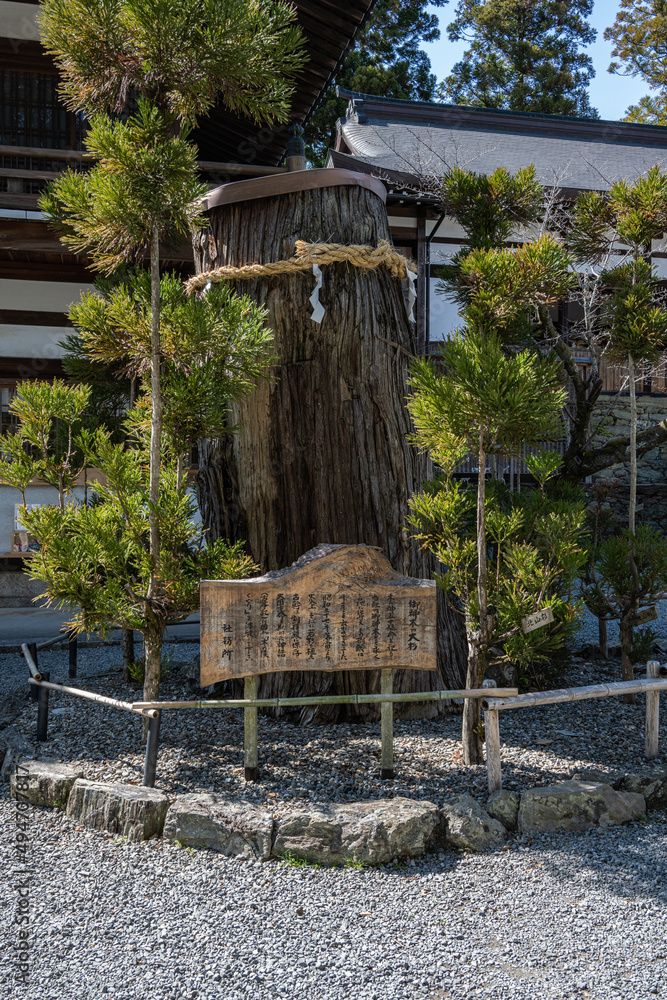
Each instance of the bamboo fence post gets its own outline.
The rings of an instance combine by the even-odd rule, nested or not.
[[[257,741],[258,737],[257,726],[258,711],[257,707],[244,707],[244,753],[245,781],[258,781],[258,752]],[[244,685],[244,700],[257,700],[258,677],[255,675],[245,678]]]
[[[45,686],[39,686],[38,689],[37,741],[42,742],[46,742],[48,737],[48,719],[49,697],[49,688]],[[42,679],[49,682],[50,676],[50,672],[42,672]]]
[[[147,787],[154,787],[155,781],[157,761],[159,737],[161,718],[161,712],[158,711],[153,717],[149,719],[144,768],[142,784]]]
[[[382,752],[381,779],[394,779],[393,742],[393,701],[381,702],[381,730]],[[393,675],[392,668],[381,670],[381,694],[390,696],[393,692]]]
[[[502,786],[499,727],[499,712],[489,707],[484,709],[484,721],[488,790],[490,794],[500,790]],[[483,688],[496,688],[496,681],[489,679],[483,681]],[[490,699],[489,706],[494,703]]]
[[[660,690],[646,691],[645,749],[646,758],[651,758],[658,755],[659,743]],[[648,661],[646,671],[647,678],[654,678],[660,675],[660,664],[656,661]]]

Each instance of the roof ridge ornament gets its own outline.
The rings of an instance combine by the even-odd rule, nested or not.
[[[360,98],[352,98],[348,104],[347,117],[354,120],[359,124],[363,124],[367,123],[367,118],[364,107],[364,100]]]

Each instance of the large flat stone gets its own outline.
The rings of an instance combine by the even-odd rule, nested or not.
[[[460,794],[444,802],[440,810],[444,829],[443,834],[445,841],[452,846],[466,848],[478,851],[483,851],[500,847],[508,837],[506,827],[497,819],[492,818],[470,795]]]
[[[24,759],[16,764],[10,775],[10,791],[13,798],[39,806],[65,808],[72,788],[76,780],[83,777],[83,771],[78,768],[58,762],[52,762]]]
[[[275,821],[274,853],[281,856],[288,852],[309,861],[330,865],[341,864],[348,858],[370,864],[383,864],[397,857],[417,857],[424,854],[438,824],[438,809],[432,802],[419,802],[404,798],[397,798],[344,804],[308,809],[295,809]]]
[[[646,801],[642,795],[631,792],[616,791],[609,784],[572,780],[541,788],[530,789],[522,793],[518,817],[518,832],[526,834],[559,830],[570,831],[582,831],[595,827],[603,827],[622,824],[638,818],[646,812]]]
[[[90,828],[109,831],[124,837],[133,842],[145,840],[155,835],[161,836],[169,804],[168,797],[156,789],[120,783],[104,783],[79,779],[74,784],[70,793],[67,808],[68,817]]]
[[[166,840],[179,841],[182,845],[209,849],[225,855],[266,860],[270,857],[272,845],[273,815],[266,810],[247,802],[233,802],[219,795],[204,793],[180,796],[170,805],[165,822],[163,835]]]

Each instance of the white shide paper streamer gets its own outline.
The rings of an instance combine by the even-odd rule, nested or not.
[[[316,279],[316,286],[309,300],[312,306],[312,310],[311,319],[318,324],[321,323],[325,313],[324,307],[320,301],[319,294],[322,287],[322,274],[318,265],[313,263],[313,274]]]

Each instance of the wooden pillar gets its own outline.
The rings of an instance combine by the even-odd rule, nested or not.
[[[381,779],[394,779],[393,746],[393,711],[394,703],[389,701],[381,703],[381,728],[382,756]],[[381,674],[381,694],[393,694],[393,673],[391,669],[382,669]]]
[[[245,781],[258,781],[258,740],[257,725],[258,709],[254,707],[245,707],[244,712],[244,757]],[[257,696],[258,679],[256,675],[245,678],[244,687],[244,700],[255,700]]]
[[[502,778],[500,752],[499,721],[499,712],[490,708],[484,711],[485,740],[488,787],[489,795],[502,789]],[[483,682],[483,688],[493,688],[497,686],[495,681],[488,679]]]
[[[647,759],[658,755],[659,741],[660,691],[646,691],[645,749]],[[656,661],[648,661],[646,672],[647,678],[654,678],[659,676],[660,670],[660,664]]]

